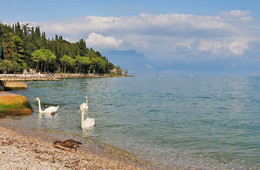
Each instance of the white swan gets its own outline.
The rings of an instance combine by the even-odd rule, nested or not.
[[[81,127],[82,129],[91,127],[95,125],[95,119],[93,118],[88,118],[85,120],[84,121],[84,116],[86,109],[87,102],[86,103],[86,105],[84,105],[85,103],[82,103],[80,106],[80,108],[78,112],[79,114],[81,111]],[[86,100],[87,101],[87,98]]]
[[[85,99],[85,103],[83,103],[80,105],[80,109],[89,109],[88,103],[88,99],[86,95]]]
[[[39,106],[39,113],[44,113],[49,114],[53,116],[54,116],[57,111],[59,107],[60,106],[54,107],[56,106],[51,106],[42,111],[41,106],[40,100],[41,99],[37,98],[33,101],[36,101],[37,99]]]

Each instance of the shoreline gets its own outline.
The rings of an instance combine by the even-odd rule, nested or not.
[[[0,119],[0,169],[72,169],[159,169],[172,169],[172,168],[156,165],[150,162],[141,159],[132,154],[114,147],[99,142],[88,138],[83,138],[76,136],[45,130],[21,128],[20,127],[8,124],[8,121],[14,121],[12,120],[3,120],[7,118]],[[73,149],[70,153],[65,149],[51,147],[55,140],[65,140],[67,139],[73,139],[83,143],[83,145],[77,149],[76,153]]]
[[[35,74],[37,73],[31,74],[0,74],[0,80],[3,81],[60,81],[60,79],[69,78],[98,78],[117,77],[135,77],[132,75],[121,75],[103,74],[86,74],[68,73],[63,73],[45,74]]]

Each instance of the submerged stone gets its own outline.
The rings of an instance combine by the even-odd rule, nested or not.
[[[21,95],[15,94],[8,92],[0,92],[0,115],[4,116],[7,115],[30,115],[32,112],[32,108],[29,102],[26,97]]]
[[[27,88],[27,83],[25,82],[19,82],[5,81],[4,86],[4,90],[16,90],[23,89]]]

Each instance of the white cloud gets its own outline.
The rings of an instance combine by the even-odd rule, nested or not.
[[[249,48],[248,45],[248,41],[247,41],[243,39],[240,40],[234,41],[233,41],[229,43],[229,47],[228,45],[230,51],[231,51],[236,55],[243,55],[245,51]]]
[[[249,49],[249,48],[248,44],[249,40],[245,38],[228,38],[224,39],[224,38],[222,39],[201,39],[200,41],[200,45],[198,49],[202,51],[207,51],[215,55],[215,56],[224,57],[231,56],[236,57],[234,56],[239,56],[243,55],[245,51]],[[223,56],[223,53],[227,54]]]
[[[112,36],[104,36],[100,34],[94,33],[94,32],[90,34],[89,34],[88,38],[86,40],[86,44],[88,47],[92,47],[100,49],[105,49],[109,48],[112,49],[116,49],[122,44],[122,40],[118,40],[116,39]]]
[[[153,69],[153,66],[152,66],[148,64],[144,65],[148,68]]]
[[[225,12],[221,12],[220,14],[228,17],[231,16],[238,17],[242,17],[250,15],[252,13],[250,11],[246,11],[234,10],[230,10],[232,11]]]
[[[250,50],[250,44],[260,40],[259,23],[251,17],[251,13],[248,11],[233,10],[235,11],[221,12],[215,16],[190,15],[184,14],[168,14],[154,15],[142,14],[132,17],[107,17],[89,16],[71,19],[62,21],[45,23],[38,23],[43,31],[52,36],[55,34],[62,35],[68,39],[76,41],[81,38],[85,38],[88,47],[93,46],[96,50],[107,49],[135,49],[151,59],[159,58],[165,60],[190,59],[192,54],[200,55],[201,52],[205,60],[211,60],[215,58],[236,58],[245,55],[246,51]]]

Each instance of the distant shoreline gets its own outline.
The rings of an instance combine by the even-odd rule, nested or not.
[[[132,75],[121,75],[105,74],[86,74],[70,73],[55,73],[53,76],[58,79],[63,78],[97,78],[112,77],[135,77]]]
[[[3,81],[60,81],[60,79],[67,78],[97,78],[114,77],[135,77],[132,75],[122,75],[104,74],[86,74],[68,73],[64,73],[46,74],[41,74],[36,73],[32,74],[0,74],[0,80]]]

